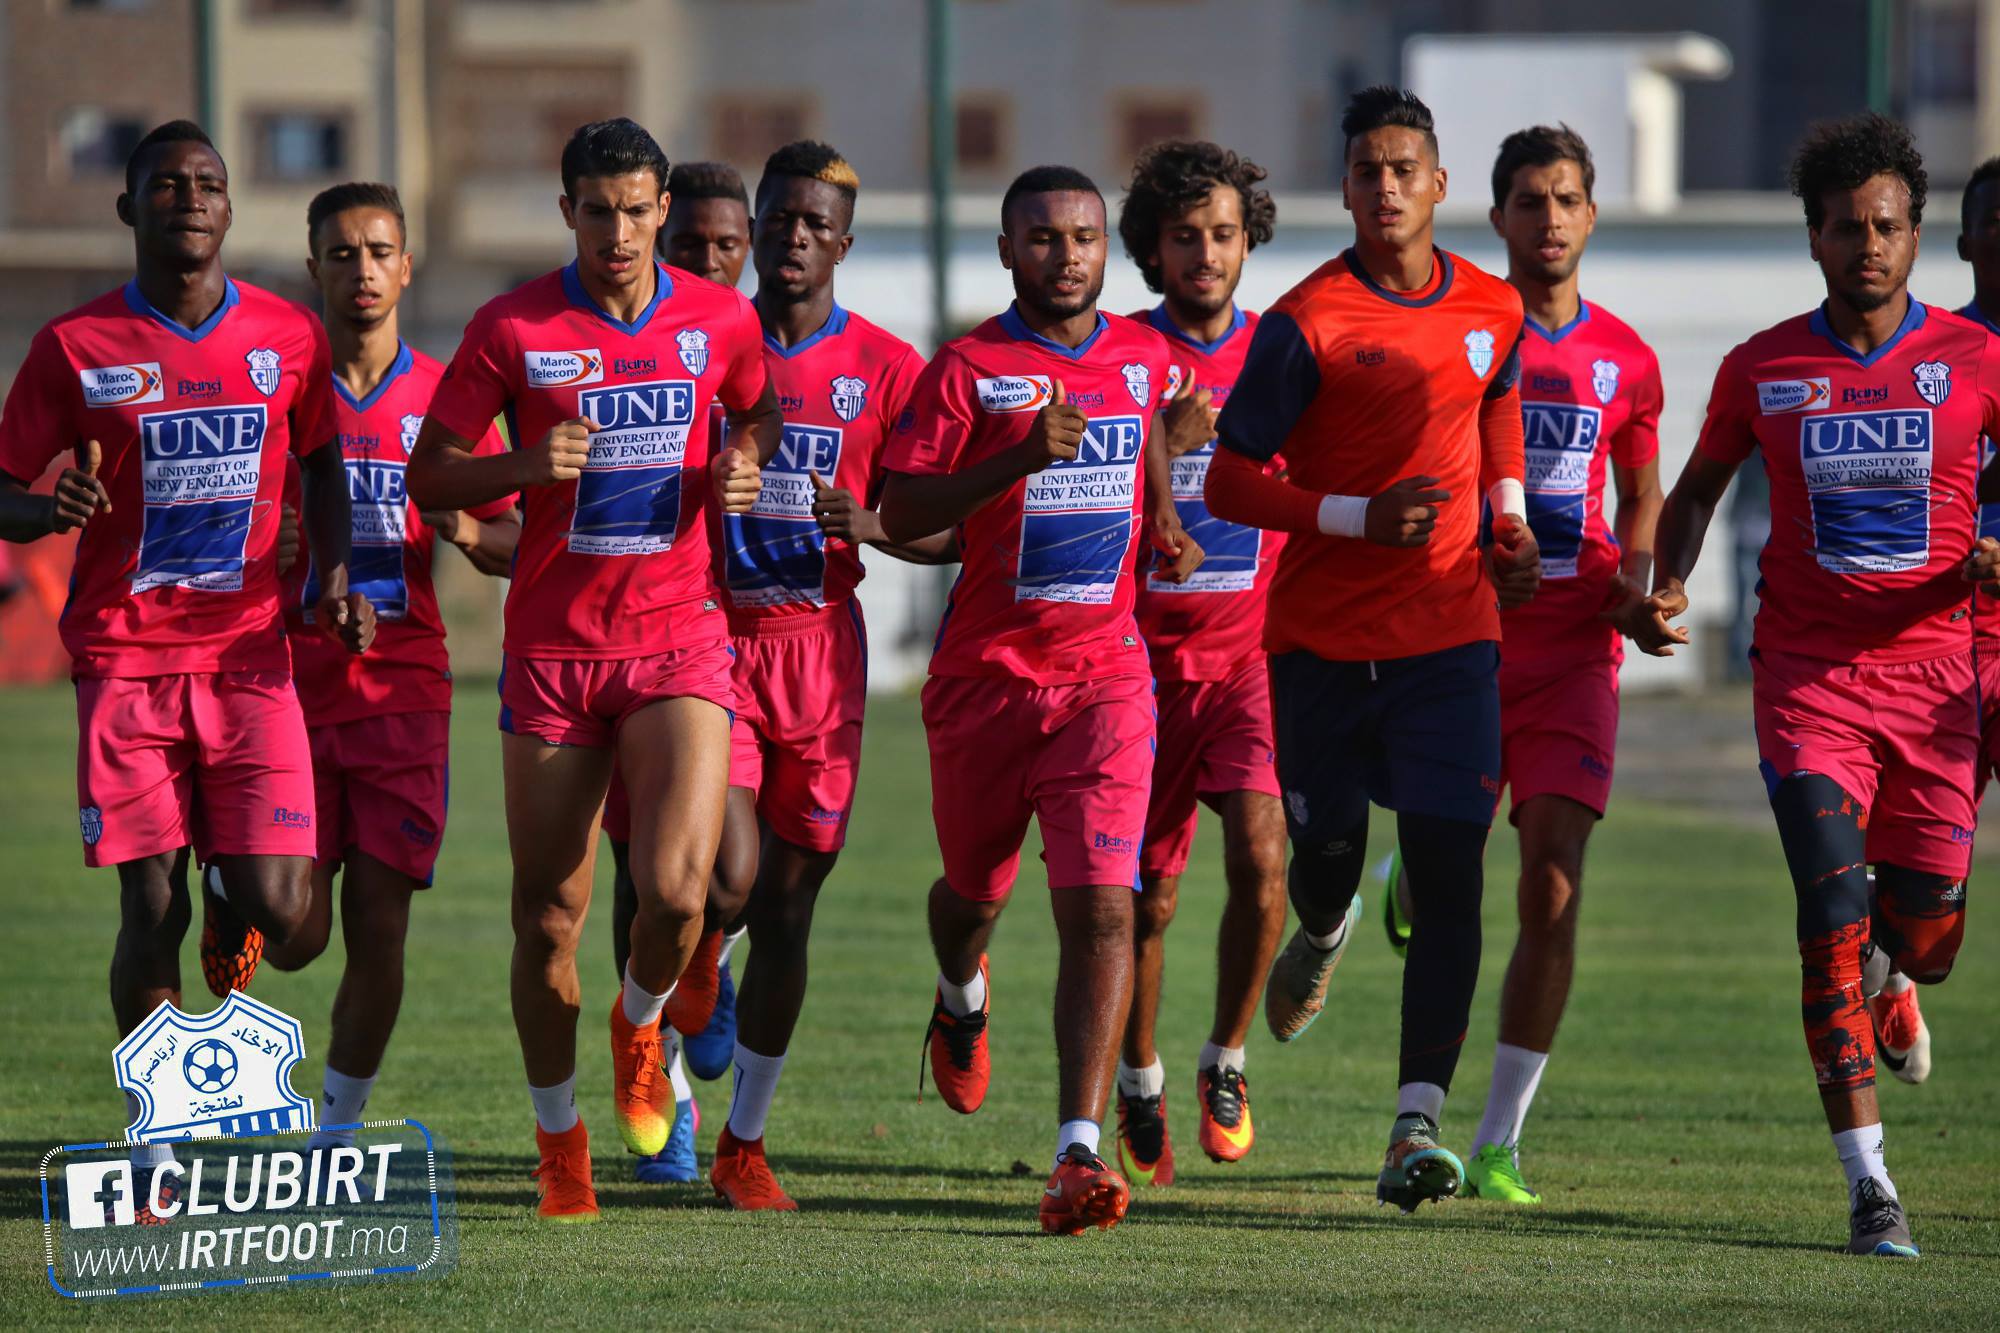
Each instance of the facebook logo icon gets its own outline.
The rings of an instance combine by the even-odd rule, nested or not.
[[[64,1167],[69,1227],[73,1230],[97,1228],[109,1225],[133,1225],[135,1217],[132,1165],[129,1160],[75,1163]]]

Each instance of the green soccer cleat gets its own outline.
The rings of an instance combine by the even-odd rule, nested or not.
[[[1405,957],[1410,936],[1411,924],[1404,898],[1402,882],[1402,865],[1399,849],[1392,851],[1378,867],[1378,874],[1383,879],[1382,919],[1389,946],[1399,958]]]
[[[1420,1112],[1397,1117],[1378,1183],[1378,1201],[1396,1204],[1404,1213],[1414,1213],[1422,1202],[1444,1200],[1457,1194],[1464,1182],[1465,1170],[1459,1159],[1436,1141],[1437,1125]]]
[[[1352,939],[1361,910],[1358,892],[1343,919],[1340,937],[1330,950],[1321,951],[1308,940],[1304,924],[1300,925],[1274,961],[1268,977],[1265,998],[1267,1024],[1277,1041],[1290,1042],[1302,1034],[1323,1010],[1330,977]]]
[[[1541,1196],[1526,1186],[1514,1154],[1500,1144],[1488,1144],[1478,1150],[1465,1169],[1465,1197],[1492,1200],[1533,1206],[1542,1202]]]

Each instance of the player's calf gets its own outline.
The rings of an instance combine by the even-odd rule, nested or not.
[[[1965,935],[1965,879],[1885,864],[1878,867],[1873,925],[1877,946],[1889,954],[1895,970],[1922,984],[1937,984],[1948,976]]]
[[[180,988],[180,949],[193,915],[186,880],[187,852],[183,851],[119,863],[120,921],[111,968],[111,999],[120,1033],[132,1031],[163,999],[178,999]]]

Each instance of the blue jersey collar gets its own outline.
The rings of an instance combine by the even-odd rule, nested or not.
[[[1526,329],[1550,343],[1559,343],[1571,333],[1589,320],[1591,316],[1591,309],[1588,303],[1580,301],[1578,314],[1558,328],[1551,330],[1543,327],[1531,316],[1525,316],[1524,321]]]
[[[1017,304],[1012,303],[998,317],[1001,327],[1009,336],[1019,341],[1028,341],[1068,359],[1079,360],[1089,351],[1108,328],[1108,321],[1105,315],[1099,310],[1095,328],[1082,344],[1074,348],[1063,345],[1029,329],[1018,313]]]
[[[1870,353],[1863,354],[1834,332],[1826,315],[1827,304],[1823,302],[1810,315],[1809,326],[1813,332],[1823,337],[1848,357],[1864,368],[1871,366],[1891,351],[1907,336],[1923,326],[1927,317],[1925,304],[1910,296],[1905,317],[1894,334]]]
[[[619,320],[603,309],[589,294],[581,282],[577,261],[573,261],[562,269],[562,282],[565,293],[570,302],[586,310],[613,328],[628,335],[636,335],[644,330],[662,302],[672,296],[672,282],[664,266],[655,261],[656,289],[653,297],[635,320],[629,323]]]
[[[397,354],[385,374],[364,398],[356,399],[344,381],[336,374],[333,381],[336,392],[356,413],[365,413],[372,409],[394,382],[413,368],[413,353],[399,337]]]
[[[812,334],[791,347],[786,347],[768,333],[764,333],[764,342],[768,349],[786,359],[792,359],[802,354],[823,340],[839,336],[846,330],[849,314],[836,302],[824,324]]]
[[[187,341],[199,342],[218,327],[229,312],[240,303],[240,294],[234,281],[225,277],[224,297],[218,307],[197,327],[189,329],[154,307],[141,291],[135,279],[129,280],[124,288],[124,298],[129,308],[135,313],[148,318]]]
[[[1367,272],[1354,248],[1350,247],[1341,255],[1345,265],[1367,289],[1383,299],[1400,306],[1411,308],[1422,308],[1438,302],[1448,293],[1453,283],[1454,269],[1450,254],[1434,246],[1434,260],[1440,271],[1436,287],[1426,295],[1418,297],[1384,288]]]
[[[1956,313],[1963,317],[1983,326],[1996,335],[2000,335],[2000,323],[1989,317],[1981,310],[1975,301],[1970,301]]]
[[[1148,322],[1158,331],[1170,338],[1175,339],[1204,354],[1212,356],[1218,354],[1234,335],[1245,327],[1247,318],[1243,311],[1232,303],[1232,319],[1224,333],[1212,342],[1203,342],[1179,327],[1168,314],[1163,301],[1148,312]]]

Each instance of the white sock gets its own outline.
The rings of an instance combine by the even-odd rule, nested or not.
[[[1850,1130],[1833,1132],[1832,1138],[1849,1186],[1851,1200],[1855,1189],[1862,1180],[1872,1178],[1878,1181],[1890,1198],[1898,1198],[1897,1191],[1886,1170],[1884,1152],[1884,1135],[1880,1122]]]
[[[1058,1133],[1057,1161],[1073,1145],[1080,1145],[1095,1155],[1098,1150],[1101,1130],[1097,1121],[1086,1119],[1063,1121]]]
[[[1211,1042],[1204,1042],[1199,1058],[1198,1069],[1234,1070],[1241,1074],[1245,1065],[1245,1049],[1240,1047],[1223,1047]]]
[[[683,1037],[669,1025],[663,1028],[665,1063],[667,1067],[676,1105],[692,1100],[693,1094],[683,1060]]]
[[[747,935],[747,926],[739,926],[736,930],[726,933],[723,937],[717,963],[718,970],[727,964],[735,947]]]
[[[1474,1142],[1474,1152],[1490,1144],[1496,1144],[1512,1151],[1517,1149],[1522,1126],[1549,1058],[1548,1053],[1497,1042],[1489,1095]]]
[[[129,1159],[135,1172],[149,1173],[158,1165],[176,1160],[171,1143],[154,1142],[136,1145],[130,1150]],[[135,1181],[135,1188],[142,1193],[150,1187],[150,1174],[145,1181]]]
[[[224,902],[228,901],[226,890],[218,865],[212,862],[203,868],[203,877],[202,882],[205,888],[216,897]]]
[[[659,1019],[675,987],[671,984],[665,992],[657,994],[647,991],[633,979],[628,961],[622,992],[622,1007],[625,1018],[635,1027],[645,1027]]]
[[[1899,972],[1891,972],[1884,985],[1881,993],[1887,995],[1894,995],[1910,989],[1914,986],[1914,982],[1906,975]]]
[[[1302,928],[1308,943],[1319,952],[1330,952],[1336,948],[1343,937],[1348,925],[1348,918],[1344,916],[1334,930],[1323,936],[1314,933],[1308,929]]]
[[[1442,1109],[1446,1095],[1445,1089],[1438,1084],[1423,1082],[1413,1082],[1400,1085],[1398,1093],[1398,1117],[1414,1112],[1427,1116],[1433,1124],[1441,1124]]]
[[[328,1065],[323,1074],[322,1110],[319,1118],[321,1125],[351,1124],[359,1121],[375,1081],[375,1076],[360,1078],[343,1074]],[[355,1137],[353,1129],[334,1131],[319,1129],[312,1135],[308,1146],[340,1145],[351,1146]]]
[[[580,1123],[574,1100],[575,1074],[569,1078],[550,1087],[528,1087],[537,1122],[543,1131],[552,1134],[565,1133]]]
[[[727,1126],[731,1134],[740,1142],[749,1142],[761,1139],[785,1061],[785,1055],[767,1056],[750,1051],[739,1042],[735,1048],[735,1065],[732,1101]]]
[[[984,1006],[986,999],[986,979],[983,971],[976,971],[972,979],[964,983],[954,983],[940,972],[938,980],[938,986],[943,1002],[948,1010],[955,1015],[963,1017],[979,1012]]]
[[[1118,1091],[1128,1097],[1156,1097],[1164,1095],[1165,1073],[1162,1060],[1157,1056],[1149,1066],[1135,1069],[1120,1059],[1117,1068]]]

